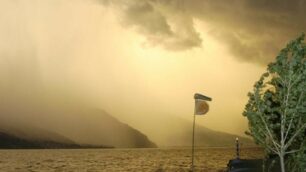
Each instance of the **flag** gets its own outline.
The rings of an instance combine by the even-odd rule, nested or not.
[[[204,100],[199,99],[195,99],[195,115],[203,115],[207,113],[209,109],[209,107],[208,103]]]
[[[211,98],[198,93],[195,93],[194,95],[194,99],[199,99],[208,101],[212,101],[212,99]]]

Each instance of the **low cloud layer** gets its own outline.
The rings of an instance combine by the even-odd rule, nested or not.
[[[106,5],[118,9],[121,13],[121,20],[124,26],[134,27],[142,34],[146,37],[148,44],[161,46],[169,50],[180,51],[186,50],[201,46],[210,43],[205,41],[201,36],[201,31],[196,29],[193,21],[198,20],[209,25],[210,29],[209,33],[221,42],[227,45],[232,54],[240,61],[254,62],[260,64],[266,64],[272,60],[277,54],[277,53],[288,41],[293,39],[301,33],[306,31],[306,1],[302,0],[259,0],[255,1],[251,0],[244,1],[240,0],[227,1],[227,0],[162,0],[131,0],[127,1],[121,0],[116,1],[108,0],[102,0],[101,2]]]
[[[159,45],[169,50],[176,51],[185,50],[190,49],[196,47],[200,47],[202,44],[202,40],[199,33],[194,27],[193,18],[184,11],[178,10],[175,8],[172,9],[172,5],[176,5],[176,3],[170,4],[166,4],[162,2],[146,0],[136,0],[124,1],[118,0],[120,1],[102,1],[102,3],[117,9],[121,12],[122,22],[123,26],[133,27],[147,38],[147,43],[153,46]],[[174,12],[177,15],[173,15]]]

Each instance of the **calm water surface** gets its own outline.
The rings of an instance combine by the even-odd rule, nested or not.
[[[127,171],[134,172],[142,171],[149,172],[160,172],[167,171],[172,172],[189,171],[191,160],[191,153],[190,149],[184,148],[159,148],[157,149],[77,149],[71,150],[67,149],[49,150],[0,150],[0,172],[105,172],[123,172]],[[233,158],[235,154],[234,148],[196,148],[195,159],[196,171],[211,172],[220,172],[225,170],[228,160]],[[261,158],[263,154],[261,150],[257,148],[246,148],[241,151],[241,158]]]

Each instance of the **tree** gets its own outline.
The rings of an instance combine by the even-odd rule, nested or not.
[[[276,154],[279,158],[281,171],[285,172],[287,168],[291,171],[302,171],[306,168],[305,164],[306,156],[306,74],[306,45],[304,41],[304,33],[302,35],[288,44],[286,48],[282,49],[275,61],[268,65],[267,70],[254,85],[253,92],[248,94],[249,100],[242,115],[247,116],[249,123],[249,130],[248,134],[252,136],[255,142],[263,147],[267,155]]]

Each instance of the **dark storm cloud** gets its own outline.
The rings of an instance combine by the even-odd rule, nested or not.
[[[186,50],[194,47],[198,47],[202,45],[202,40],[199,33],[195,30],[192,16],[186,15],[184,11],[179,11],[175,9],[168,8],[174,5],[174,6],[178,3],[169,4],[165,4],[161,2],[156,1],[144,0],[135,0],[125,1],[121,0],[115,1],[111,1],[103,0],[101,4],[112,6],[118,8],[122,13],[122,24],[125,26],[129,26],[134,27],[141,33],[145,35],[147,39],[149,44],[154,45],[160,45],[169,50],[177,51],[182,50]],[[177,15],[173,15],[174,12]]]
[[[141,33],[145,35],[149,42],[155,45],[161,45],[166,48],[172,50],[186,50],[192,48],[201,46],[202,42],[199,32],[195,29],[194,24],[195,19],[208,23],[211,28],[210,34],[228,46],[233,55],[242,61],[254,62],[264,64],[270,61],[276,56],[278,51],[290,40],[295,38],[302,32],[306,31],[306,0],[208,0],[143,0],[113,1],[102,1],[119,8],[123,15],[122,21],[127,25],[136,27]],[[204,37],[204,44],[210,44],[206,42]]]
[[[229,49],[239,60],[246,61],[256,62],[261,64],[265,64],[270,61],[276,56],[278,51],[290,40],[298,36],[301,32],[306,31],[306,9],[306,1],[298,0],[288,1],[290,0],[255,0],[257,1],[249,0],[247,1],[235,0],[230,3],[220,0],[198,1],[194,0],[194,2],[189,2],[189,9],[193,9],[191,15],[212,24],[214,28],[211,32],[211,34],[221,41],[226,43],[229,47]]]
[[[137,25],[141,24],[142,28],[141,26],[140,28],[144,33],[157,35],[159,34],[167,36],[171,36],[173,33],[170,28],[169,24],[167,22],[166,18],[149,3],[145,1],[140,1],[138,2],[133,2],[128,5],[125,10],[126,17],[126,21],[128,24],[137,26]]]

